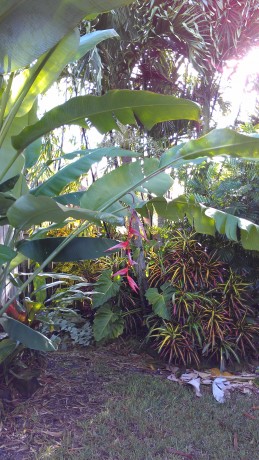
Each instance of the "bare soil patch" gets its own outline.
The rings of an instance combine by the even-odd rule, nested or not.
[[[101,411],[108,397],[104,388],[112,381],[116,381],[116,373],[120,374],[123,369],[140,372],[149,372],[148,367],[152,360],[147,354],[140,355],[133,353],[128,347],[118,348],[115,344],[105,348],[95,349],[76,349],[48,354],[39,379],[40,388],[28,399],[12,392],[12,400],[5,400],[0,429],[0,460],[29,460],[37,458],[37,453],[50,439],[53,446],[60,446],[63,438],[71,437],[71,449],[76,451],[81,442],[80,421],[92,417]],[[100,371],[103,367],[112,369],[112,374]]]

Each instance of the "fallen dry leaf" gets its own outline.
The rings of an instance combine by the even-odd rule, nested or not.
[[[191,381],[200,381],[199,385],[212,385],[212,391],[215,398],[218,402],[224,402],[226,397],[229,396],[229,392],[236,390],[244,394],[259,393],[259,389],[254,385],[253,381],[256,376],[252,374],[243,373],[238,375],[234,375],[228,372],[221,373],[218,368],[212,368],[209,372],[197,371],[192,369],[188,369],[178,378],[176,370],[166,378],[171,381],[183,384],[192,384],[195,388],[195,384],[191,383]],[[196,385],[197,396],[201,396],[200,386]],[[170,369],[174,369],[173,365]]]
[[[213,380],[211,379],[202,379],[202,382],[201,383],[205,385],[209,385],[212,384]]]
[[[170,365],[168,365],[170,364],[166,365],[166,370],[171,371],[169,372],[176,373],[178,370],[179,372],[179,367]]]
[[[214,398],[220,403],[224,403],[227,395],[227,392],[230,388],[230,383],[223,377],[219,377],[215,379],[212,385],[212,390]]]
[[[187,382],[192,379],[194,379],[198,377],[198,372],[188,372],[183,374],[182,374],[180,378],[182,381]]]
[[[210,372],[212,376],[225,377],[230,377],[234,375],[230,373],[225,371],[225,372],[220,371],[220,369],[218,368],[214,368],[210,369]]]
[[[200,377],[203,379],[207,379],[211,377],[211,372],[204,372],[198,371],[199,378]]]
[[[173,374],[170,375],[166,378],[171,381],[178,382],[179,382],[179,379]]]
[[[200,389],[200,383],[201,381],[199,377],[198,378],[192,379],[187,382],[188,384],[193,386],[195,390],[195,393],[197,397],[201,397],[202,395]]]

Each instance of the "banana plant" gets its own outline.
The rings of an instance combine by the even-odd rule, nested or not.
[[[52,259],[59,257],[59,260],[70,260],[72,253],[74,257],[93,258],[101,255],[115,243],[105,239],[91,239],[75,238],[92,222],[106,221],[119,225],[123,224],[123,213],[116,213],[107,206],[94,212],[87,204],[80,205],[81,198],[80,193],[72,196],[62,196],[62,189],[70,182],[78,178],[90,168],[92,163],[100,161],[105,156],[124,156],[126,151],[111,150],[107,151],[84,151],[75,155],[75,161],[63,171],[41,185],[36,189],[30,190],[26,180],[24,166],[34,165],[40,156],[41,136],[59,126],[66,124],[84,125],[89,123],[104,132],[114,128],[119,130],[119,123],[134,124],[137,119],[145,126],[149,128],[159,121],[182,119],[199,120],[200,112],[198,105],[193,102],[146,92],[126,91],[113,91],[101,97],[83,96],[69,100],[66,104],[55,108],[38,120],[37,115],[37,96],[45,92],[57,79],[66,65],[80,58],[94,46],[104,39],[117,37],[116,31],[112,30],[93,32],[80,38],[76,25],[82,18],[90,18],[107,10],[107,2],[101,0],[95,4],[89,0],[49,0],[40,4],[32,0],[0,0],[0,19],[1,31],[0,64],[1,79],[0,108],[0,225],[8,226],[5,241],[0,246],[0,261],[3,268],[0,277],[0,290],[2,294],[11,271],[23,259],[29,257],[36,260],[36,252],[41,264],[22,286],[17,289],[17,294],[0,307],[0,323],[9,336],[8,343],[2,345],[3,348],[12,349],[15,342],[40,350],[49,351],[54,349],[54,345],[44,336],[11,318],[3,314],[15,299]],[[43,239],[41,249],[37,245],[42,237],[41,233],[33,235],[31,242],[21,241],[21,231],[27,230],[44,222],[49,222],[64,225],[69,218],[82,220],[82,225],[67,238],[50,241]],[[159,193],[164,193],[171,183],[170,177],[160,174]],[[109,9],[129,4],[130,0],[110,0]],[[146,161],[141,169],[145,176],[158,165]],[[155,185],[154,181],[144,185],[149,189]],[[163,178],[166,184],[161,187]],[[132,153],[136,158],[140,155]],[[85,251],[79,250],[79,245]]]
[[[160,159],[142,158],[136,153],[114,148],[91,151],[76,152],[73,163],[33,190],[29,189],[24,172],[25,158],[29,156],[32,165],[40,158],[40,137],[63,124],[94,125],[102,132],[118,129],[120,124],[136,124],[138,119],[148,130],[158,122],[182,119],[199,121],[200,110],[198,105],[190,101],[144,91],[114,90],[102,96],[78,96],[51,110],[38,121],[37,116],[37,95],[46,91],[59,76],[66,64],[83,56],[86,51],[103,39],[116,37],[115,31],[104,31],[100,35],[93,34],[80,38],[78,32],[72,29],[80,19],[101,13],[107,9],[107,2],[101,0],[95,4],[89,0],[72,1],[50,0],[41,5],[32,0],[14,0],[10,2],[0,1],[0,21],[1,27],[0,68],[2,76],[0,119],[0,224],[9,226],[5,242],[0,247],[0,260],[3,267],[0,280],[3,291],[9,273],[21,259],[29,257],[40,262],[40,266],[17,291],[17,296],[48,263],[56,258],[67,260],[75,246],[84,245],[85,253],[79,251],[80,257],[89,258],[100,256],[115,243],[104,239],[84,240],[76,237],[92,222],[106,221],[119,225],[123,224],[128,205],[137,207],[142,214],[151,207],[171,220],[185,213],[193,220],[198,230],[212,234],[217,230],[237,239],[240,230],[243,244],[249,249],[258,249],[259,227],[250,222],[227,220],[216,210],[199,208],[195,203],[184,200],[175,207],[177,212],[172,211],[174,205],[166,202],[162,197],[172,184],[171,178],[165,171],[170,167],[176,167],[184,161],[194,161],[198,158],[210,158],[216,155],[229,155],[257,159],[259,150],[259,139],[240,135],[230,130],[216,130],[200,139],[169,149]],[[136,161],[122,166],[96,181],[86,192],[73,194],[62,194],[64,187],[77,179],[90,168],[92,163],[100,161],[103,157],[122,156],[135,156]],[[69,218],[80,219],[83,223],[65,239],[49,241],[36,232],[29,241],[19,241],[21,231],[30,229],[44,222],[65,224]],[[2,316],[0,322],[9,335],[10,340],[19,341],[28,347],[27,330],[10,318]],[[42,350],[53,350],[53,345],[46,339],[33,330],[32,344]],[[147,192],[153,196],[149,203],[138,200],[137,191]],[[120,0],[111,0],[108,8],[115,8],[131,2]],[[0,310],[1,316],[15,298],[11,298]]]

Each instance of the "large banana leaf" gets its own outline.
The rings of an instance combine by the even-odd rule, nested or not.
[[[92,222],[100,222],[100,220],[106,221],[118,225],[123,225],[124,219],[104,212],[96,212],[91,210],[67,207],[56,202],[51,198],[42,196],[36,197],[30,194],[28,194],[20,197],[7,211],[7,217],[10,225],[21,230],[27,229],[34,225],[38,225],[44,222],[62,222],[69,217],[76,219],[88,220]]]
[[[228,128],[223,129],[216,129],[204,136],[198,139],[190,141],[184,144],[181,144],[168,150],[161,156],[160,167],[164,167],[171,164],[176,163],[180,159],[186,159],[190,160],[202,157],[210,157],[228,155],[239,158],[255,159],[259,158],[259,138],[238,133]]]
[[[18,134],[22,129],[30,123],[31,118],[31,114],[29,113],[23,117],[15,118],[12,123],[11,127],[9,131],[10,135],[6,136],[0,149],[0,166],[1,164],[0,173],[0,182],[5,181],[21,173],[23,169],[24,163],[24,159],[22,155],[17,156],[17,151],[13,147],[11,143],[11,136]]]
[[[146,159],[141,162],[137,162],[126,164],[107,174],[92,184],[82,197],[81,202],[81,206],[88,209],[97,210],[107,209],[118,200],[128,193],[134,190],[141,185],[151,193],[154,189],[162,196],[172,184],[170,176],[164,173],[159,174],[151,180],[145,183],[145,178],[148,174],[152,174],[158,167],[159,163],[158,159]],[[134,197],[132,194],[131,199],[132,204],[134,207]]]
[[[89,33],[80,38],[80,42],[78,50],[73,59],[71,62],[73,62],[80,59],[88,52],[101,42],[107,39],[112,38],[119,38],[119,36],[115,30],[113,29],[108,29],[104,30],[100,30]]]
[[[193,223],[194,227],[197,232],[212,235],[214,236],[216,231],[227,236],[231,240],[236,241],[240,241],[242,245],[245,249],[259,251],[259,225],[242,218],[237,217],[219,210],[205,206],[196,202],[194,198],[189,199],[185,196],[181,196],[169,202],[168,202],[163,198],[156,198],[149,203],[148,206],[153,206],[156,211],[160,216],[170,220],[176,221],[186,216],[189,221]]]
[[[43,195],[52,196],[59,195],[63,188],[67,186],[69,183],[73,182],[88,172],[92,165],[102,160],[103,157],[125,157],[123,156],[132,157],[139,157],[140,154],[114,147],[102,148],[94,150],[87,150],[77,153],[81,157],[63,168],[62,168],[55,174],[31,192],[35,195]]]
[[[52,260],[56,262],[68,262],[73,261],[94,259],[111,254],[110,250],[107,254],[106,251],[116,244],[115,240],[105,238],[101,238],[79,237],[80,238],[75,238],[67,244],[65,248],[60,251]],[[37,240],[22,240],[17,243],[17,250],[28,258],[41,263],[66,239],[58,236],[57,238],[45,238]]]
[[[46,0],[42,1],[28,0],[0,0],[0,73],[4,73],[25,67],[37,58],[46,52],[55,45],[87,15],[94,15],[131,3],[131,0],[100,0],[96,1],[90,0]]]
[[[35,65],[18,74],[15,78],[12,87],[12,91],[9,98],[6,111],[6,115],[10,111],[26,81],[28,81],[36,72],[37,76],[24,99],[20,108],[16,116],[23,116],[30,110],[37,96],[43,93],[55,82],[62,71],[69,61],[75,56],[79,46],[79,32],[75,30],[66,35],[58,44],[53,51],[48,57],[47,62],[45,54],[39,58]],[[44,60],[46,61],[42,69],[38,71],[39,67]]]
[[[22,194],[28,192],[26,191],[27,187],[26,182],[24,177],[21,173],[23,169],[25,161],[24,156],[19,154],[13,147],[11,141],[11,137],[19,133],[24,127],[29,125],[35,123],[37,119],[37,102],[35,102],[32,107],[30,111],[25,115],[21,117],[16,117],[13,119],[8,131],[8,135],[4,136],[2,145],[0,149],[0,182],[5,181],[10,179],[19,174],[19,179],[15,185],[14,189],[12,190],[12,194],[17,198]],[[29,146],[28,151],[31,147],[40,149],[40,147],[33,145]],[[0,133],[0,139],[2,134],[2,129]],[[26,149],[24,153],[26,154]]]
[[[83,191],[79,191],[81,192],[73,192],[66,194],[60,195],[52,198],[54,199],[54,200],[63,205],[67,205],[80,206],[80,203],[81,199],[85,192]]]
[[[81,124],[82,119],[86,119],[97,128],[100,132],[104,133],[114,129],[120,129],[116,120],[124,124],[136,124],[136,117],[147,129],[151,129],[156,123],[171,120],[183,119],[194,120],[199,120],[200,114],[199,106],[194,102],[172,96],[162,95],[146,91],[117,90],[113,90],[102,96],[81,96],[71,99],[65,103],[52,109],[33,125],[27,127],[18,135],[13,137],[13,146],[18,150],[22,150],[33,141],[54,129],[67,124]]]
[[[39,58],[36,64],[29,69],[27,69],[17,75],[12,86],[12,91],[8,101],[6,112],[7,114],[12,107],[20,91],[25,83],[36,71],[38,74],[23,102],[16,116],[23,116],[30,110],[37,96],[47,91],[47,90],[57,79],[66,65],[70,62],[80,58],[97,44],[108,38],[118,37],[118,34],[112,29],[101,31],[92,32],[79,39],[79,32],[77,29],[70,32],[60,41],[48,58],[40,72],[37,72],[38,67],[46,58],[45,54]]]
[[[45,352],[50,351],[56,351],[56,348],[51,340],[50,340],[42,334],[34,330],[22,323],[14,319],[7,316],[0,317],[0,323],[3,328],[8,335],[11,340],[22,343],[25,346],[29,348]]]
[[[159,165],[159,161],[155,158],[152,158],[143,160],[143,172],[145,177],[150,177],[147,181],[142,184],[142,185],[136,189],[145,193],[148,191],[149,193],[154,194],[158,196],[161,196],[165,194],[173,184],[173,180],[170,175],[163,172],[157,174],[153,177],[151,177],[153,175],[154,171],[158,169]]]

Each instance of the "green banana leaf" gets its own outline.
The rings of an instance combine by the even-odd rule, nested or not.
[[[80,178],[84,174],[86,174],[93,165],[101,161],[104,157],[108,157],[112,158],[117,157],[123,157],[125,156],[134,158],[141,156],[138,153],[114,147],[109,148],[103,148],[92,150],[88,150],[84,151],[84,154],[81,154],[79,159],[62,168],[55,174],[36,188],[30,192],[37,196],[40,195],[54,196],[60,194],[64,187]]]
[[[205,206],[196,202],[194,197],[187,198],[186,196],[181,196],[173,200],[168,202],[163,198],[155,198],[148,203],[147,207],[153,206],[158,215],[170,220],[176,221],[186,216],[189,221],[193,223],[195,230],[199,233],[208,234],[214,236],[216,231],[227,236],[230,240],[239,241],[245,249],[259,251],[259,225],[242,218],[237,217],[219,210]]]
[[[21,106],[18,111],[16,116],[24,116],[31,108],[38,95],[43,93],[55,82],[66,65],[75,55],[79,46],[79,30],[73,30],[60,41],[49,56],[42,69],[38,71],[40,65],[46,58],[45,54],[39,58],[35,65],[18,74],[15,78],[12,87],[12,91],[7,105],[6,114],[8,113],[14,104],[20,92],[26,81],[27,81],[36,73],[37,75],[34,81],[24,99]]]
[[[20,175],[18,174],[13,177],[1,183],[0,184],[0,191],[1,193],[10,191],[11,190],[12,190],[20,177]]]
[[[13,190],[12,189],[12,194],[17,198],[22,194],[27,193],[28,189],[24,176],[20,173],[23,171],[25,161],[24,156],[19,154],[13,147],[11,143],[11,137],[14,135],[19,133],[24,127],[36,122],[37,120],[37,102],[35,102],[32,107],[30,111],[25,115],[21,117],[15,117],[12,122],[8,131],[8,134],[4,136],[2,147],[0,149],[0,178],[1,182],[10,179],[15,176],[19,174],[19,178]],[[29,150],[31,147],[30,145],[25,151]],[[2,134],[2,130],[0,131],[0,138]],[[10,112],[8,116],[10,118]],[[34,146],[35,150],[35,143]]]
[[[147,190],[152,193],[154,189],[162,195],[169,189],[172,184],[170,176],[164,173],[157,174],[152,180],[145,181],[145,177],[158,169],[159,161],[156,159],[147,158],[141,162],[128,163],[105,175],[92,184],[82,197],[81,202],[81,207],[94,210],[99,210],[106,209],[110,211],[110,206],[127,194],[134,190],[141,185],[143,187]],[[134,205],[134,194],[131,198],[132,205]]]
[[[52,341],[39,332],[32,329],[26,325],[14,319],[5,315],[0,318],[0,323],[3,328],[8,335],[11,340],[22,343],[25,346],[32,349],[45,352],[50,351],[56,351],[56,348]]]
[[[21,230],[27,229],[34,225],[38,225],[44,222],[55,222],[57,223],[65,221],[69,217],[80,220],[88,220],[92,222],[99,222],[103,220],[116,225],[123,225],[124,221],[123,218],[108,213],[89,210],[85,209],[67,207],[58,203],[49,197],[40,196],[36,197],[30,194],[28,194],[20,197],[7,211],[7,217],[10,224],[14,227]]]
[[[0,181],[3,182],[19,174],[20,175],[23,169],[24,165],[24,159],[22,155],[17,155],[17,151],[13,147],[11,143],[11,137],[21,132],[22,129],[27,126],[31,121],[31,114],[29,113],[22,117],[17,117],[13,120],[7,136],[5,136],[3,143],[0,149],[0,166],[1,164],[0,173]],[[33,124],[36,120],[36,117],[33,121]]]
[[[257,137],[240,134],[228,128],[216,129],[204,136],[198,139],[189,141],[185,144],[181,144],[168,150],[161,156],[160,163],[160,167],[164,167],[178,161],[180,159],[186,159],[190,160],[202,157],[210,157],[228,155],[238,158],[245,158],[254,160],[259,158],[259,138]]]
[[[119,38],[119,36],[115,30],[113,29],[107,29],[105,30],[101,30],[95,31],[85,35],[80,38],[80,42],[78,50],[73,59],[71,62],[73,62],[82,58],[85,54],[91,50],[96,46],[103,41],[107,39],[114,38]]]
[[[115,240],[104,238],[78,237],[69,242],[53,259],[54,262],[69,262],[74,261],[94,259],[111,254],[111,251],[105,252],[117,243]],[[28,258],[40,263],[41,263],[66,239],[61,237],[55,238],[44,238],[37,240],[22,240],[17,243],[17,250]]]
[[[131,0],[100,0],[96,1],[88,0],[46,0],[42,1],[28,0],[0,0],[0,29],[1,33],[0,60],[0,73],[5,73],[25,67],[54,46],[84,18],[88,15],[95,15],[131,3]]]
[[[118,90],[108,91],[104,96],[80,96],[73,98],[61,105],[56,107],[48,112],[37,122],[33,125],[27,127],[19,134],[13,137],[12,141],[14,147],[18,150],[22,150],[33,141],[54,129],[62,126],[66,124],[81,124],[82,119],[86,119],[101,132],[104,133],[114,129],[119,129],[116,119],[121,123],[126,124],[136,124],[136,117],[147,129],[151,129],[156,123],[171,120],[183,119],[194,120],[199,120],[200,114],[200,107],[195,103],[186,99],[176,98],[173,96],[161,95],[146,91]]]
[[[7,211],[14,203],[15,202],[15,198],[11,195],[7,193],[1,193],[0,191],[0,216],[5,216]],[[2,224],[0,224],[0,225],[4,225]]]
[[[16,252],[9,247],[2,244],[0,244],[0,265],[2,265],[7,262],[11,262],[17,254]]]
[[[85,192],[83,191],[79,192],[73,192],[66,194],[60,195],[52,198],[55,200],[55,201],[65,206],[67,205],[71,205],[79,207],[81,199]]]
[[[158,174],[157,174],[149,179],[142,185],[135,190],[140,191],[146,193],[147,191],[158,196],[161,196],[165,194],[173,184],[173,180],[169,174],[163,172]],[[143,172],[145,177],[152,175],[159,167],[159,163],[158,159],[154,158],[150,158],[143,161]]]
[[[43,62],[46,57],[45,54],[39,58],[36,64],[20,73],[15,78],[12,87],[12,91],[8,100],[6,114],[8,113],[14,104],[25,82],[36,72],[38,74],[29,91],[25,97],[20,108],[19,109],[16,116],[23,116],[30,110],[35,100],[39,94],[45,93],[58,78],[64,68],[68,63],[80,58],[94,46],[107,38],[118,37],[118,34],[112,29],[102,31],[98,31],[87,34],[80,39],[78,30],[76,29],[67,34],[57,45],[49,56],[42,69],[38,72],[39,65]]]

